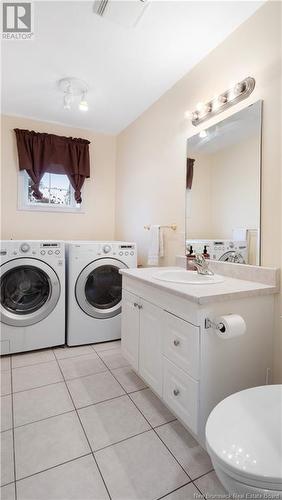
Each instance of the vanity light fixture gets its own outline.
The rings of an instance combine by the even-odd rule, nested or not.
[[[74,99],[76,96],[80,96],[79,110],[84,111],[88,111],[88,103],[86,97],[88,89],[88,85],[84,81],[77,78],[71,77],[67,77],[59,80],[58,85],[60,91],[63,92],[63,105],[65,110],[71,110]]]
[[[221,112],[225,110],[244,99],[248,97],[253,91],[255,87],[255,79],[252,77],[247,77],[247,78],[237,83],[230,89],[215,97],[210,101],[206,103],[200,103],[196,106],[196,110],[193,112],[185,111],[185,117],[191,119],[193,125],[196,126],[208,119]]]

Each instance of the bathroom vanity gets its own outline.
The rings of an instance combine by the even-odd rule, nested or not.
[[[261,283],[223,276],[223,281],[207,284],[197,284],[177,283],[158,279],[161,272],[178,270],[176,268],[143,268],[145,269],[121,270],[123,278],[122,333],[122,350],[125,357],[136,372],[161,399],[203,446],[205,446],[205,424],[209,414],[216,404],[227,396],[245,388],[269,383],[271,379],[274,294],[277,290],[274,283]],[[246,332],[239,337],[222,339],[216,329],[207,326],[206,318],[215,321],[217,317],[230,313],[241,315],[246,324]]]

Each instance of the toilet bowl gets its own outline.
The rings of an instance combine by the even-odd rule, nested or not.
[[[206,426],[206,445],[216,473],[219,479],[229,494],[236,495],[240,498],[259,499],[282,499],[282,385],[270,385],[243,390],[228,397],[219,403],[210,414]]]

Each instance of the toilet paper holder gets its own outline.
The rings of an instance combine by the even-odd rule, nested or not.
[[[218,330],[222,333],[224,333],[226,330],[225,325],[222,323],[221,322],[217,323],[214,322],[208,318],[206,318],[205,321],[205,329],[213,328],[214,329]]]

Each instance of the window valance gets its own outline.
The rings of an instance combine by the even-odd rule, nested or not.
[[[89,147],[90,141],[84,139],[60,136],[46,133],[38,133],[33,131],[18,129],[14,129],[16,135],[19,163],[19,170],[26,170],[32,181],[33,196],[37,199],[41,199],[43,195],[40,191],[39,186],[41,179],[45,172],[67,175],[72,186],[75,192],[75,199],[77,203],[81,203],[81,189],[85,179],[90,177],[90,166]]]

